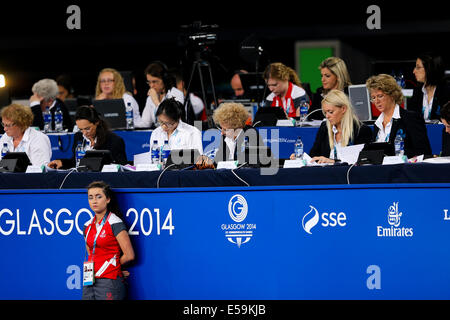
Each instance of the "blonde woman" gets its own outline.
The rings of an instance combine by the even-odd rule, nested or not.
[[[95,95],[96,95],[96,100],[113,99],[123,99],[125,104],[131,103],[133,110],[133,118],[135,127],[140,127],[141,119],[138,102],[134,98],[131,93],[127,92],[125,86],[123,79],[120,73],[116,70],[112,68],[106,68],[101,70],[98,76]]]
[[[372,142],[372,130],[367,126],[361,123],[354,112],[352,105],[345,93],[339,90],[333,89],[326,95],[322,101],[322,110],[326,120],[322,124],[317,133],[315,141],[311,149],[309,154],[314,162],[321,163],[333,163],[339,161],[339,149],[347,146]],[[291,155],[291,159],[295,159],[295,155]]]
[[[266,107],[282,107],[288,117],[300,117],[300,106],[301,102],[306,101],[309,105],[310,99],[305,90],[301,87],[301,83],[295,71],[281,63],[271,63],[265,70],[263,76],[266,82],[267,86],[271,93],[266,99],[265,104]]]
[[[369,91],[371,101],[381,113],[377,119],[374,126],[374,136],[376,142],[388,142],[393,144],[397,133],[400,131],[404,139],[404,151],[408,158],[420,155],[431,155],[432,153],[423,117],[417,112],[405,110],[399,106],[403,100],[403,95],[400,87],[392,76],[385,74],[380,74],[371,77],[366,81],[366,85]]]
[[[312,102],[311,111],[321,109],[321,102],[324,96],[330,91],[334,89],[340,90],[348,94],[348,88],[351,84],[350,76],[348,72],[347,67],[344,61],[337,57],[329,57],[321,62],[319,68],[321,76],[322,87],[319,87],[313,97]],[[324,115],[317,111],[316,113],[312,114],[310,118],[322,120]]]

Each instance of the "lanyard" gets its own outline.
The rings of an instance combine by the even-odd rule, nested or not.
[[[107,215],[105,214],[99,227],[99,230],[97,230],[97,233],[94,239],[93,248],[91,256],[93,259],[94,253],[95,255],[96,242],[99,235],[100,234],[103,227],[110,215],[110,213]],[[86,234],[86,247],[87,245],[87,240],[93,221],[94,223],[95,217],[95,215],[92,222],[90,225],[88,230]],[[86,248],[85,250],[85,258],[86,256]]]

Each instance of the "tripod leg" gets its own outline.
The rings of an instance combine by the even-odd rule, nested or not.
[[[216,97],[214,85],[213,79],[212,72],[210,64],[207,64],[208,69],[209,71],[209,75],[211,83],[211,87],[213,96],[213,99],[215,107],[216,108],[218,107],[218,103]]]
[[[202,91],[203,99],[205,106],[207,106],[206,92],[205,89],[203,78],[201,67],[201,63],[197,63],[197,65],[200,81]]]

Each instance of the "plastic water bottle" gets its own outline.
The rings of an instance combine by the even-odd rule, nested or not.
[[[46,109],[43,113],[44,123],[44,132],[47,133],[52,131],[51,128],[52,116],[49,110],[49,107],[46,107]]]
[[[152,145],[151,148],[151,163],[154,164],[159,164],[159,150],[160,152],[158,145],[157,140],[154,140]]]
[[[396,78],[396,81],[398,85],[402,88],[405,88],[405,81],[404,76],[402,72],[400,72]]]
[[[168,158],[170,154],[170,147],[168,143],[168,140],[166,140],[165,139],[164,144],[161,150],[161,157],[163,165],[165,166]]]
[[[302,101],[300,105],[300,122],[303,123],[306,119],[308,113],[309,105],[306,101]]]
[[[395,150],[395,155],[398,156],[403,156],[404,154],[404,142],[402,134],[402,130],[399,130],[396,135],[394,142]]]
[[[304,148],[303,143],[300,137],[301,136],[299,136],[296,141],[294,147],[295,158],[298,159],[302,160],[303,158]]]
[[[55,131],[58,132],[63,132],[63,114],[59,106],[58,105],[55,114]]]
[[[2,148],[1,151],[1,157],[3,158],[9,151],[7,143],[4,143]]]
[[[78,143],[77,147],[76,148],[75,155],[76,163],[76,167],[79,167],[80,161],[85,155],[85,151],[81,143]]]
[[[249,138],[248,136],[244,136],[244,140],[241,146],[241,152],[244,153],[246,149],[247,151],[249,148]]]
[[[133,110],[132,105],[131,107],[131,102],[128,102],[126,106],[126,129],[131,130],[135,129],[134,128]]]

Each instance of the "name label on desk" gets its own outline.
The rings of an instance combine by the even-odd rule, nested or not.
[[[218,162],[217,167],[217,169],[236,169],[237,167],[237,161],[232,160],[230,161],[222,161]]]
[[[293,127],[294,125],[293,121],[290,119],[279,119],[278,121],[277,119],[276,126],[290,127]]]
[[[42,173],[43,171],[43,170],[42,166],[38,166],[31,165],[27,166],[26,173]]]
[[[407,160],[406,156],[385,156],[383,159],[383,165],[397,164],[406,163],[407,161]]]
[[[305,166],[305,160],[301,159],[297,159],[293,160],[285,160],[283,168],[300,168],[304,166]]]
[[[101,172],[119,172],[120,170],[120,165],[114,164],[105,164],[102,169]]]
[[[140,163],[136,165],[136,171],[158,171],[160,170],[160,166],[159,164],[145,163]]]

